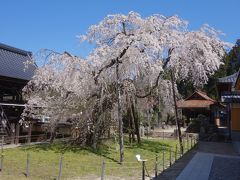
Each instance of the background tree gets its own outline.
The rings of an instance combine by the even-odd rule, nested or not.
[[[204,87],[204,91],[206,91],[209,96],[215,99],[218,99],[217,88],[216,86],[218,79],[219,78],[231,75],[239,71],[240,65],[240,44],[238,39],[236,43],[232,48],[231,48],[223,58],[223,63],[220,67],[213,75],[209,77],[209,81],[208,82]]]

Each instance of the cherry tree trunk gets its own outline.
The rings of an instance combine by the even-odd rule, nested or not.
[[[117,90],[118,96],[117,100],[118,104],[118,116],[119,132],[119,144],[120,158],[120,162],[121,164],[124,160],[124,153],[123,136],[123,123],[122,119],[121,104],[121,89],[120,85],[119,68],[119,62],[117,62],[116,66],[116,70],[117,86]]]
[[[175,116],[177,128],[178,135],[180,147],[180,152],[182,156],[183,154],[183,146],[181,133],[181,129],[180,128],[182,127],[180,127],[178,114],[177,107],[176,95],[174,85],[174,79],[172,69],[171,71],[171,78],[172,88],[173,96],[175,111]]]
[[[134,118],[133,111],[131,106],[130,104],[129,111],[129,128],[130,142],[129,140],[130,143],[135,142],[135,133],[134,122]]]
[[[136,108],[135,107],[137,106],[134,105],[134,101],[135,100],[131,101],[131,105],[133,113],[134,120],[135,132],[135,133],[137,137],[137,142],[140,143],[141,142],[139,128],[139,117],[137,113],[138,113]],[[136,100],[135,102],[137,103]]]

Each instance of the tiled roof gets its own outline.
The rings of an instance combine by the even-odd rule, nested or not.
[[[237,72],[233,74],[232,75],[220,78],[218,78],[218,82],[221,83],[232,83],[232,85],[235,85],[236,80],[238,76],[239,72]]]
[[[28,68],[26,68],[24,62],[30,60],[32,54],[30,52],[19,49],[0,43],[0,76],[10,77],[13,78],[25,80],[30,80],[34,74],[34,72],[36,68],[37,67],[33,65],[29,65]]]
[[[177,104],[178,108],[209,108],[210,106],[211,105],[216,103],[209,100],[184,100],[182,101],[178,101]]]
[[[236,89],[240,90],[239,87],[240,89],[240,69],[238,72],[238,77],[237,75],[236,81],[234,85],[235,89]]]
[[[187,100],[191,100],[196,99],[196,96],[198,100],[200,96],[202,98],[200,100],[204,99],[202,100],[208,100],[213,102],[217,102],[216,101],[207,96],[208,95],[204,92],[199,90],[196,90],[193,94],[185,99],[185,102]]]
[[[206,93],[198,90],[196,91],[190,96],[184,100],[181,100],[177,102],[178,109],[179,108],[209,108],[210,106],[211,105],[216,103],[216,101],[207,96]]]

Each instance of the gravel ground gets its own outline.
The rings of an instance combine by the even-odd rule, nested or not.
[[[213,161],[213,162],[211,170],[209,177],[209,180],[240,180],[240,159],[232,158],[219,157],[215,157]]]

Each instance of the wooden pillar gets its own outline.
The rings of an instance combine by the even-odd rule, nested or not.
[[[16,125],[16,132],[15,136],[16,134],[15,139],[15,144],[18,144],[19,142],[20,126],[20,125],[18,122]]]
[[[31,139],[32,131],[32,123],[30,122],[28,130],[28,143],[31,143]]]
[[[0,100],[2,103],[3,99],[3,91],[0,91]]]
[[[228,116],[227,114],[228,127],[229,133],[229,137],[228,137],[230,141],[232,138],[232,134],[231,121],[231,106],[230,102],[227,106],[227,112]]]

